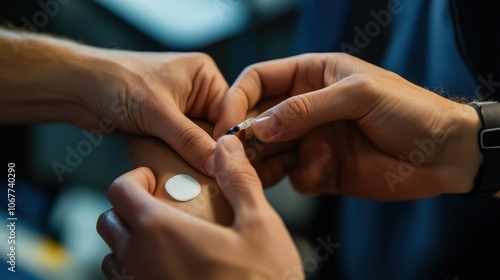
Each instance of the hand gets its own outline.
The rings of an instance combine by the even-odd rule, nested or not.
[[[134,169],[139,167],[146,166],[153,172],[156,182],[156,186],[153,196],[163,202],[171,205],[187,214],[199,217],[207,221],[227,226],[232,224],[234,219],[232,208],[220,189],[215,178],[204,175],[197,171],[184,160],[170,147],[162,141],[153,137],[125,135],[124,139],[126,144],[128,156],[131,168]],[[165,182],[178,174],[187,174],[194,178],[201,185],[201,192],[195,199],[180,203],[171,197],[167,192],[165,188]],[[194,120],[195,124],[211,135],[213,129],[213,125],[199,120]]]
[[[429,197],[445,193],[464,193],[470,191],[482,157],[478,148],[477,135],[480,125],[479,117],[471,106],[454,102],[413,84],[395,74],[348,55],[347,54],[309,54],[257,64],[250,67],[238,78],[223,102],[221,118],[217,126],[219,131],[243,119],[246,113],[271,99],[287,99],[261,114],[273,116],[268,120],[254,125],[253,129],[257,138],[268,143],[277,143],[294,139],[300,142],[297,147],[287,152],[268,156],[257,163],[256,168],[263,183],[275,181],[288,173],[293,184],[299,191],[309,194],[326,193],[337,193],[378,200],[397,200]]]
[[[204,164],[213,154],[215,143],[211,136],[194,124],[189,118],[206,119],[214,123],[218,119],[219,105],[228,88],[227,84],[214,62],[209,56],[199,53],[146,53],[103,50],[101,55],[118,66],[119,70],[111,66],[112,72],[106,74],[113,77],[109,79],[102,79],[102,83],[98,84],[95,94],[87,95],[84,100],[88,109],[75,116],[73,122],[82,127],[96,127],[99,121],[107,117],[120,130],[136,134],[153,135],[163,140],[179,153],[184,159],[201,172],[213,176],[213,166]]]
[[[213,171],[213,166],[205,166],[206,161],[213,156],[215,141],[188,118],[196,118],[208,120],[214,123],[218,120],[220,102],[227,91],[228,85],[210,56],[199,53],[162,53],[123,51],[91,47],[69,41],[48,36],[19,31],[13,31],[0,28],[0,87],[2,91],[0,95],[0,123],[65,122],[70,122],[99,134],[109,134],[119,130],[130,133],[156,136],[170,145],[197,170],[210,175]]]
[[[97,230],[113,251],[103,261],[102,270],[109,279],[116,277],[112,272],[134,276],[138,279],[291,279],[304,278],[300,258],[292,240],[281,219],[268,203],[256,173],[245,156],[240,140],[233,136],[227,136],[218,139],[215,156],[216,179],[235,212],[235,223],[230,227],[217,225],[192,216],[187,219],[184,213],[152,197],[156,185],[154,176],[148,168],[136,169],[118,178],[109,189],[108,194],[113,209],[102,214],[97,223]]]

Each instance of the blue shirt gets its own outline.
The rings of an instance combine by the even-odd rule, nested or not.
[[[338,224],[340,240],[334,240],[342,245],[336,252],[335,261],[340,262],[342,279],[382,279],[386,280],[397,279],[463,279],[467,272],[461,270],[460,260],[464,260],[464,267],[472,265],[475,250],[486,259],[493,254],[485,250],[482,246],[500,237],[498,229],[492,230],[492,217],[498,221],[500,207],[496,201],[473,199],[457,196],[444,195],[438,197],[414,201],[390,203],[375,202],[345,197],[339,200]],[[363,51],[376,46],[361,40],[360,32],[370,39],[384,32],[386,38],[384,47],[379,54],[379,66],[397,73],[415,84],[452,96],[474,98],[476,83],[460,54],[454,36],[453,24],[448,1],[418,1],[412,0],[388,1],[399,7],[389,14],[391,19],[372,16],[380,11],[368,13],[366,22],[354,22],[350,19],[355,1],[343,0],[303,1],[303,14],[296,44],[296,53],[314,52],[351,51],[353,55],[362,55]],[[498,250],[498,246],[489,250]],[[456,252],[468,254],[463,256]]]

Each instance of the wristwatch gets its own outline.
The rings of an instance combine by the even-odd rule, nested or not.
[[[471,192],[467,193],[468,196],[494,196],[500,189],[500,102],[482,101],[484,102],[472,102],[471,105],[475,108],[479,115],[483,127],[479,130],[478,139],[479,147],[483,155],[483,161],[479,168],[478,173],[474,181],[474,187]]]

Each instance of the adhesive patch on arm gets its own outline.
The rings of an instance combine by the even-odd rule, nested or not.
[[[184,174],[178,174],[169,179],[165,184],[165,188],[168,193],[175,199],[179,201],[187,201],[191,200],[195,198],[199,195],[201,191],[201,187],[199,183],[192,177],[188,175]]]

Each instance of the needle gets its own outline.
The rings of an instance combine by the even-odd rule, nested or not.
[[[252,117],[233,127],[228,130],[222,134],[222,136],[227,135],[231,135],[236,133],[242,130],[246,129],[250,127],[254,124],[268,119],[272,117],[269,115],[257,119]]]

